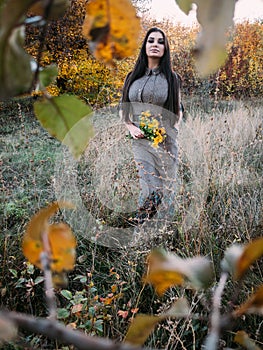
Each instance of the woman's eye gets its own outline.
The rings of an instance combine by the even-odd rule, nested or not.
[[[164,40],[162,39],[157,42],[160,44],[164,44]]]
[[[155,41],[153,39],[149,39],[148,42],[149,43],[153,43]]]

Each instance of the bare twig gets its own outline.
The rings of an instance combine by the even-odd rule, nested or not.
[[[221,329],[220,312],[221,303],[223,291],[228,277],[228,273],[224,272],[225,273],[222,273],[217,287],[214,294],[213,301],[213,308],[211,320],[211,324],[212,330],[218,334],[219,335]]]
[[[44,274],[45,288],[45,294],[49,315],[48,317],[55,320],[57,317],[57,307],[55,295],[52,280],[52,273],[50,267],[50,260],[49,256],[47,252],[42,252],[41,257],[41,261]]]
[[[48,236],[48,231],[44,230],[43,234],[42,232],[43,251],[40,256],[42,267],[44,274],[45,280],[44,278],[45,284],[45,293],[47,305],[49,313],[49,318],[55,320],[57,317],[57,307],[55,295],[53,286],[52,277],[52,273],[50,263],[51,265],[51,249]]]
[[[103,338],[95,337],[86,335],[82,332],[68,328],[67,328],[62,324],[57,321],[48,319],[40,318],[36,318],[32,316],[15,312],[11,312],[1,311],[0,316],[11,321],[18,327],[25,330],[29,331],[33,333],[39,333],[46,336],[50,339],[54,339],[58,340],[62,343],[75,345],[79,350],[142,350],[142,347],[136,347],[126,344],[120,343],[116,343],[110,340]]]
[[[220,312],[222,296],[225,285],[227,281],[228,275],[229,274],[225,272],[223,273],[222,273],[217,287],[215,290],[213,298],[213,306],[211,320],[211,328],[210,333],[207,338],[205,344],[204,348],[208,350],[216,350],[217,348],[218,343],[221,331],[222,331],[223,325],[221,316]]]

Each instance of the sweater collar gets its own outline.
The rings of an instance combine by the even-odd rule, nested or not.
[[[149,69],[147,66],[145,74],[148,76],[152,74],[155,75],[161,74],[160,73],[160,67],[155,67],[157,68]]]

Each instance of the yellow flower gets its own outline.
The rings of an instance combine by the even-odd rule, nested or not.
[[[150,117],[151,116],[151,112],[148,110],[146,111],[141,112],[141,115],[145,117]]]
[[[166,135],[165,128],[160,128],[158,119],[154,118],[150,111],[143,111],[145,112],[141,112],[140,121],[140,127],[143,132],[144,132],[145,138],[152,141],[152,146],[156,148],[158,147],[159,143],[163,142]],[[160,115],[157,116],[161,117]]]

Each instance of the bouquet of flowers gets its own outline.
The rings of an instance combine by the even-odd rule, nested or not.
[[[152,115],[150,111],[146,111],[141,113],[140,118],[140,122],[139,127],[143,132],[146,138],[152,141],[152,147],[157,148],[159,144],[163,142],[166,136],[166,133],[165,128],[161,127],[159,121],[155,118]]]

